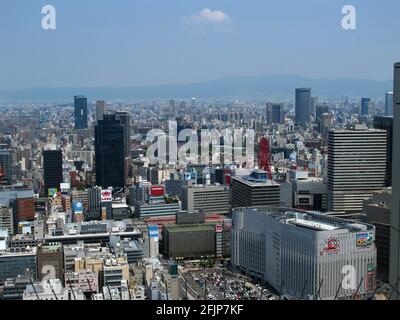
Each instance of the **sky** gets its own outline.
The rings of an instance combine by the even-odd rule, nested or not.
[[[43,86],[135,86],[200,82],[232,76],[244,76],[278,74],[293,74],[317,78],[335,78],[346,77],[385,80],[392,79],[393,63],[400,60],[400,0],[208,0],[15,0],[0,0],[0,89],[20,89]],[[351,4],[356,8],[356,30],[343,30],[342,25],[342,6]],[[53,5],[56,10],[56,30],[42,30],[43,5]]]

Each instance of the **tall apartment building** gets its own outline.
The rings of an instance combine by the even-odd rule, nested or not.
[[[361,213],[363,209],[363,201],[371,197],[375,191],[379,191],[385,186],[386,160],[386,148],[387,134],[385,130],[369,129],[361,125],[356,125],[354,129],[344,130],[333,130],[328,133],[328,166],[327,170],[328,182],[328,210],[339,213],[348,214]]]
[[[248,176],[234,176],[231,181],[231,198],[232,208],[241,207],[259,207],[261,206],[280,207],[280,184],[267,179],[267,173],[262,170],[255,170]]]
[[[225,215],[229,214],[230,208],[230,194],[228,186],[212,185],[196,185],[194,186],[186,186],[183,190],[182,209],[192,212],[201,210],[205,213],[210,213],[221,214]]]

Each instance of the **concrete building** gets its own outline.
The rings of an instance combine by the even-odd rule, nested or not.
[[[0,285],[4,283],[7,279],[11,279],[15,278],[20,275],[25,275],[28,269],[33,279],[37,279],[37,259],[36,255],[37,251],[36,248],[28,248],[23,252],[12,252],[6,251],[0,252]]]
[[[8,230],[9,234],[13,234],[14,233],[13,212],[12,208],[8,208],[0,205],[0,229],[4,229]]]
[[[39,244],[37,251],[38,275],[38,280],[43,280],[43,278],[50,279],[59,279],[64,282],[64,264],[63,247],[61,243],[50,243],[46,245],[44,244]]]
[[[281,184],[281,201],[284,206],[307,210],[322,211],[326,211],[328,206],[327,201],[328,194],[327,189],[327,185],[324,183],[323,178],[309,177],[308,172],[296,171],[290,171],[290,180]]]
[[[205,213],[212,213],[225,215],[229,214],[230,208],[230,192],[228,186],[212,185],[196,185],[194,186],[187,186],[183,188],[182,210],[192,211],[197,211],[201,210]]]
[[[30,277],[20,276],[15,277],[17,278],[11,279],[7,279],[4,284],[3,289],[2,299],[5,300],[22,300],[24,290],[25,290],[28,284],[30,284],[31,279],[28,278]]]
[[[361,213],[363,209],[363,201],[371,197],[373,192],[381,190],[385,186],[386,163],[386,148],[387,134],[385,130],[372,129],[368,129],[364,126],[356,125],[354,129],[348,130],[333,130],[329,132],[328,143],[328,166],[327,170],[328,184],[328,210],[338,213],[349,214],[354,214]]]
[[[51,279],[46,283],[40,283],[28,284],[23,294],[23,300],[85,300],[83,292],[79,290],[74,292],[74,294],[72,294],[71,290],[63,287],[62,282],[58,279]]]
[[[354,294],[360,282],[359,295],[375,290],[376,259],[375,230],[373,225],[357,223],[347,220],[314,213],[309,213],[292,209],[266,208],[238,208],[233,211],[232,250],[231,262],[236,270],[260,281],[265,282],[274,287],[279,293],[295,299],[332,299],[337,295],[338,299]],[[349,265],[355,268],[355,276],[349,289],[342,286],[343,272]]]
[[[65,272],[65,288],[71,288],[74,292],[79,291],[86,293],[97,293],[99,290],[98,273],[94,272],[90,270],[83,270],[85,271],[73,272]]]
[[[267,172],[260,170],[255,170],[248,176],[233,176],[231,183],[231,200],[232,208],[239,207],[245,207],[249,206],[253,207],[260,206],[270,206],[275,207],[280,206],[280,184],[267,179]]]
[[[136,203],[135,208],[134,216],[138,218],[143,218],[151,216],[160,216],[175,215],[180,209],[181,211],[181,205],[178,203],[172,202],[174,203]]]

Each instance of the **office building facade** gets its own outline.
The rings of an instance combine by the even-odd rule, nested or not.
[[[55,192],[60,191],[60,185],[63,181],[63,176],[62,163],[63,159],[61,150],[43,150],[43,166],[44,188],[45,196],[49,195],[50,196],[54,194]]]
[[[364,116],[368,115],[369,113],[369,108],[371,101],[371,99],[369,98],[362,98],[361,101],[361,115]]]
[[[391,298],[395,300],[400,299],[400,294],[398,293],[400,273],[400,193],[400,166],[398,165],[400,162],[400,61],[394,65],[394,117],[393,140],[393,161],[396,165],[393,166],[392,181],[392,208],[390,220],[391,229],[390,248],[389,284],[393,287],[397,289],[392,292]]]
[[[381,190],[385,186],[386,164],[386,146],[387,134],[385,130],[372,129],[368,129],[364,126],[357,126],[353,129],[347,130],[330,130],[328,137],[328,166],[327,170],[328,184],[328,210],[343,214],[354,214],[361,213],[363,209],[363,201],[371,197],[373,192]]]
[[[374,118],[374,128],[377,129],[381,129],[386,131],[387,133],[387,137],[386,158],[386,171],[385,186],[388,187],[392,186],[392,168],[393,146],[393,116],[378,116]]]
[[[267,123],[270,124],[283,124],[284,122],[284,105],[282,104],[271,103],[267,103]]]
[[[87,98],[83,96],[75,96],[74,99],[74,105],[75,125],[75,129],[79,130],[82,129],[87,129],[88,125],[88,120],[87,116],[88,116],[87,102]]]
[[[95,153],[96,181],[97,185],[106,188],[110,187],[117,188],[123,188],[125,184],[125,140],[124,127],[115,115],[104,115],[104,119],[99,121],[95,127]]]
[[[310,122],[311,106],[311,88],[297,88],[295,94],[295,120],[296,124],[301,125],[305,125],[305,124]]]
[[[376,284],[376,264],[375,229],[373,225],[359,223],[315,213],[308,213],[292,209],[266,208],[238,208],[233,211],[232,249],[231,262],[236,271],[240,272],[260,281],[265,282],[272,286],[281,294],[286,296],[290,299],[320,299],[327,300],[336,298],[352,297],[359,283],[358,293],[363,294],[374,291]],[[353,267],[355,278],[349,288],[342,286],[343,272],[349,265]]]
[[[267,180],[267,172],[260,170],[254,170],[250,176],[234,176],[231,181],[231,200],[232,208],[239,207],[246,207],[250,206],[255,207],[261,206],[262,207],[266,206],[279,207],[280,205],[280,184],[270,180]]]
[[[201,210],[205,213],[212,213],[225,215],[229,214],[230,208],[230,192],[228,186],[208,185],[198,185],[196,186],[187,186],[183,188],[182,210],[192,211],[199,211]]]

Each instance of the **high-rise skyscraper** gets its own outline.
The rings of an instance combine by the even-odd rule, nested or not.
[[[103,118],[105,111],[105,101],[99,100],[96,103],[96,122],[100,120],[103,120]]]
[[[369,107],[371,100],[370,98],[362,98],[361,101],[361,114],[362,116],[370,114],[369,113]]]
[[[11,184],[12,182],[12,167],[13,163],[12,150],[10,149],[4,149],[0,150],[0,182],[6,184]]]
[[[393,116],[393,92],[387,92],[385,95],[385,115],[388,116]]]
[[[392,186],[392,160],[393,138],[393,117],[391,116],[378,116],[374,118],[374,127],[375,129],[379,129],[386,130],[387,134],[387,149],[386,170],[386,179],[385,186],[388,187]]]
[[[270,124],[283,124],[284,122],[284,108],[283,104],[279,103],[267,103],[267,123]]]
[[[399,167],[400,159],[400,61],[394,65],[394,108],[393,149],[393,163],[394,163],[392,175],[392,208],[390,222],[391,226],[390,249],[389,281],[390,287],[395,289],[392,290],[391,299],[400,300],[400,295],[398,292],[400,285],[400,209],[400,165]]]
[[[100,120],[95,127],[95,156],[96,178],[96,184],[105,188],[111,187],[118,188],[122,188],[125,184],[125,144],[124,125],[122,125],[119,119],[117,119],[115,114],[110,115],[104,115],[103,120]]]
[[[386,168],[386,146],[387,134],[385,130],[369,129],[364,125],[356,125],[354,129],[348,130],[331,130],[328,135],[328,164],[327,168],[328,182],[328,210],[345,214],[361,213],[363,209],[363,201],[371,197],[375,191],[380,191],[385,184]]]
[[[174,99],[170,99],[169,102],[169,113],[170,117],[174,118],[176,114],[176,103]]]
[[[55,192],[60,190],[60,185],[63,181],[62,158],[62,150],[43,150],[43,158],[44,180],[44,191],[46,196],[51,195]],[[49,191],[50,188],[50,192]]]
[[[125,157],[130,157],[130,147],[131,127],[131,118],[129,114],[130,113],[120,111],[115,113],[115,115],[116,119],[120,121],[120,122],[124,127],[124,151]]]
[[[295,105],[295,114],[296,124],[303,125],[310,122],[311,104],[311,88],[297,88],[296,90]]]
[[[83,96],[75,96],[74,99],[75,119],[75,129],[87,129],[88,126],[87,117],[88,112],[87,107],[87,98]]]

